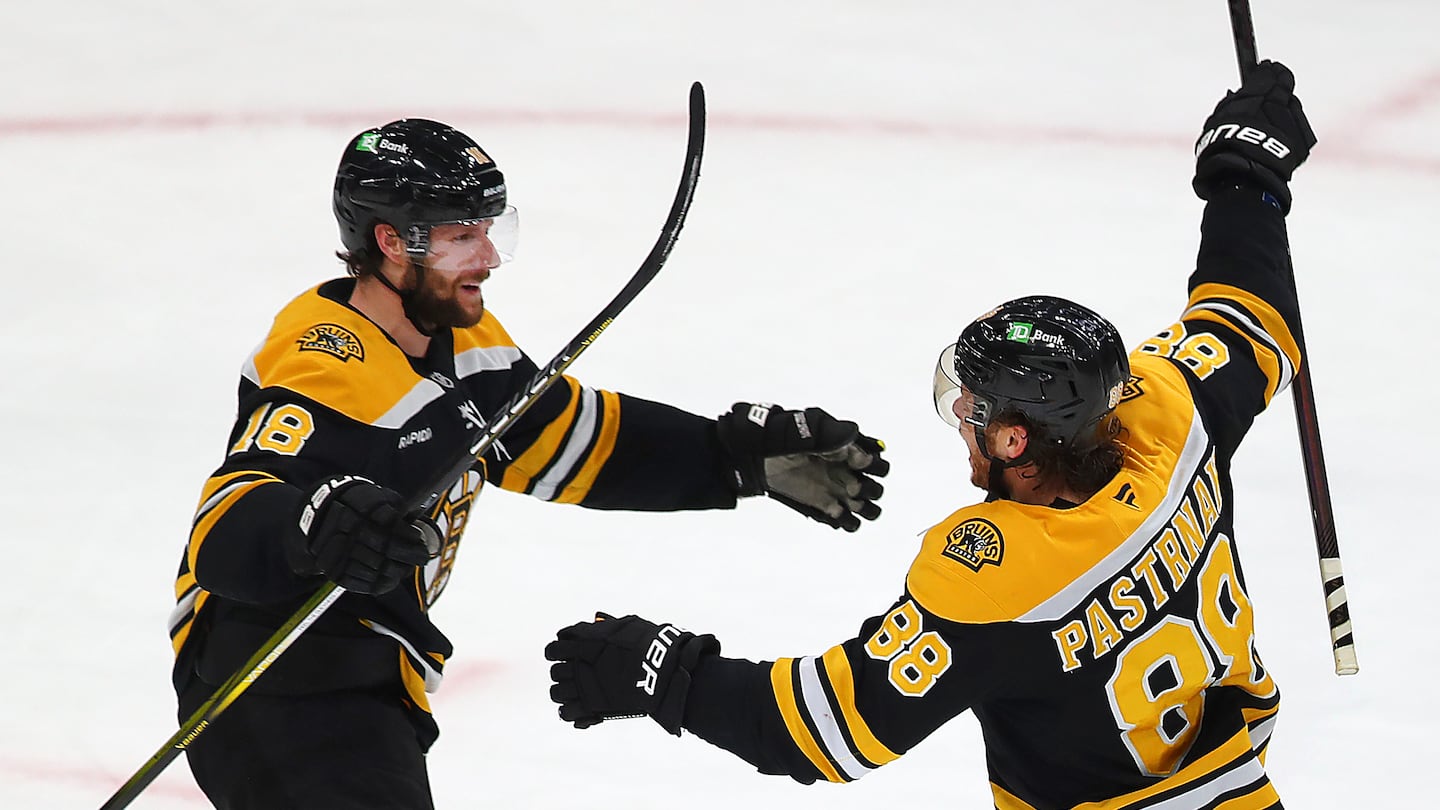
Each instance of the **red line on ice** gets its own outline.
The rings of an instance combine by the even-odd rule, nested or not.
[[[1418,77],[1408,85],[1401,85],[1399,90],[1387,96],[1382,96],[1369,110],[1367,117],[1392,121],[1407,117],[1423,109],[1440,104],[1440,66],[1428,73]]]
[[[117,113],[26,118],[0,118],[0,137],[112,136],[129,133],[178,133],[304,126],[355,129],[408,114],[423,115],[464,124],[563,126],[598,126],[610,128],[684,129],[684,115],[614,110],[551,111],[528,109],[457,108],[448,110],[361,110],[320,112],[262,111],[167,113]],[[714,114],[709,118],[712,128],[756,132],[798,133],[827,136],[872,136],[965,141],[990,145],[1041,144],[1087,145],[1108,148],[1176,149],[1190,146],[1191,135],[1126,133],[1095,129],[928,122],[918,120],[766,114]],[[1440,174],[1440,156],[1365,151],[1356,137],[1325,138],[1320,147],[1326,160],[1364,169]],[[1402,92],[1377,104],[1371,111],[1372,121],[1396,120],[1440,99],[1440,71],[1436,71]]]
[[[497,660],[472,660],[474,661],[452,662],[446,666],[440,694],[447,695],[457,694],[484,685],[505,669],[505,664]]]

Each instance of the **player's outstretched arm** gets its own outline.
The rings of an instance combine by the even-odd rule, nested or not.
[[[680,737],[682,727],[753,764],[763,773],[788,775],[805,785],[826,778],[791,741],[770,693],[770,664],[719,657],[720,643],[711,635],[697,636],[668,623],[656,623],[634,615],[617,618],[598,612],[595,620],[563,628],[545,649],[545,657],[552,662],[550,695],[561,719],[583,729],[614,719],[649,716],[669,733]],[[708,700],[695,701],[691,689],[703,666],[713,679]],[[723,717],[718,723],[707,720],[712,717]]]
[[[1007,660],[1003,648],[1008,638],[938,619],[908,594],[886,613],[866,620],[855,637],[817,655],[763,662],[722,657],[716,639],[634,616],[615,619],[606,615],[562,629],[544,651],[553,664],[551,698],[558,704],[560,718],[584,729],[615,718],[649,716],[673,735],[683,729],[743,759],[763,773],[788,776],[800,783],[853,781],[894,760],[959,713],[997,681],[996,662]],[[952,666],[962,648],[967,654],[964,666]]]
[[[719,418],[717,429],[720,442],[730,463],[737,493],[741,497],[764,494],[812,519],[852,533],[860,527],[861,519],[874,520],[882,511],[876,503],[883,493],[883,487],[875,478],[885,476],[890,464],[882,458],[883,443],[861,433],[854,422],[836,419],[822,409],[787,410],[775,405],[740,402]]]

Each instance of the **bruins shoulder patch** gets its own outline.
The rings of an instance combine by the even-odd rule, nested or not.
[[[364,346],[355,334],[341,326],[330,323],[323,323],[310,327],[296,342],[300,351],[317,351],[333,355],[344,361],[354,358],[363,362],[365,357]]]
[[[1004,547],[1003,535],[995,524],[981,518],[970,518],[961,523],[949,533],[942,555],[957,561],[978,572],[984,564],[998,565],[1003,561]]]

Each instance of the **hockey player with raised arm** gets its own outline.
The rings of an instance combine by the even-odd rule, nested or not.
[[[560,717],[583,729],[611,717],[647,714],[672,734],[684,729],[745,759],[763,773],[788,775],[799,781],[850,782],[898,758],[951,718],[972,710],[982,727],[994,804],[1001,810],[1068,808],[1270,808],[1281,804],[1263,766],[1280,696],[1255,647],[1252,609],[1235,542],[1230,461],[1255,418],[1290,381],[1301,360],[1285,223],[1290,204],[1289,179],[1315,142],[1286,67],[1266,61],[1207,118],[1197,153],[1194,189],[1206,201],[1198,259],[1181,317],[1127,354],[1113,324],[1082,305],[1038,295],[1006,302],[968,325],[942,354],[935,374],[935,406],[968,446],[973,483],[987,491],[986,501],[955,512],[927,530],[898,600],[861,624],[856,635],[821,654],[760,663],[722,657],[717,639],[632,616],[599,618],[563,629],[547,648]]]
[[[481,286],[514,249],[516,214],[494,160],[465,134],[435,121],[404,119],[362,132],[345,146],[332,200],[350,276],[322,283],[286,305],[241,371],[238,414],[223,462],[205,484],[177,579],[171,635],[176,655],[173,677],[182,722],[237,670],[327,577],[348,590],[247,692],[186,749],[194,778],[220,808],[431,808],[424,754],[438,734],[426,696],[437,688],[452,646],[427,615],[450,578],[462,532],[476,516],[475,498],[484,482],[545,500],[599,509],[662,510],[733,508],[738,497],[765,494],[820,522],[850,531],[878,515],[879,477],[887,471],[879,443],[816,407],[801,411],[739,402],[717,421],[628,395],[590,388],[567,376],[548,389],[426,515],[405,514],[405,506],[539,370],[484,305]]]

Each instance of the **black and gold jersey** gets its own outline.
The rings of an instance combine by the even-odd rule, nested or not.
[[[292,573],[279,540],[297,520],[303,490],[332,475],[361,475],[409,497],[449,466],[482,426],[537,374],[538,370],[488,310],[477,326],[436,334],[424,359],[408,357],[381,329],[347,303],[354,281],[340,278],[311,289],[285,307],[241,371],[238,415],[221,465],[205,483],[177,578],[170,631],[177,658],[173,678],[180,689],[195,676],[217,685],[229,677],[324,580]],[[459,544],[484,482],[551,501],[600,508],[663,510],[734,507],[735,497],[724,475],[713,421],[655,402],[590,388],[567,376],[556,382],[444,495],[431,514],[446,535],[443,551],[407,584],[379,597],[345,593],[252,688],[259,693],[298,693],[403,682],[407,703],[414,705],[423,736],[434,737],[425,694],[437,688],[451,644],[426,615],[449,579]]]
[[[1079,505],[1036,506],[1000,499],[960,509],[927,531],[896,603],[861,625],[857,636],[819,655],[759,663],[710,657],[696,671],[684,723],[692,732],[743,757],[764,772],[788,774],[801,781],[852,781],[904,754],[947,720],[968,709],[981,721],[996,808],[1004,810],[1063,808],[1262,808],[1279,803],[1262,765],[1280,695],[1255,647],[1252,608],[1234,539],[1230,460],[1254,419],[1289,382],[1300,361],[1283,215],[1258,194],[1238,190],[1208,204],[1187,306],[1179,320],[1139,346],[1117,412],[1125,427],[1124,467],[1104,488]]]

